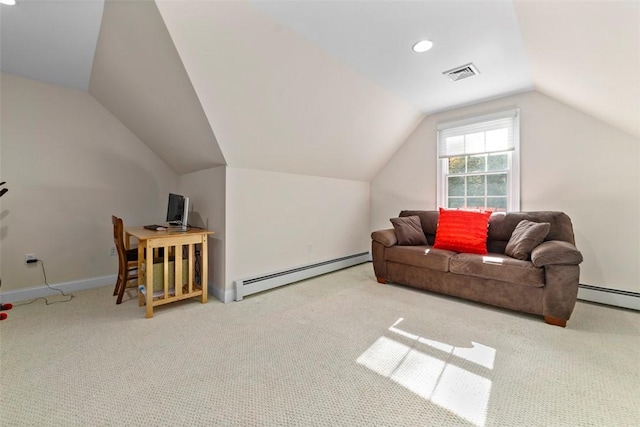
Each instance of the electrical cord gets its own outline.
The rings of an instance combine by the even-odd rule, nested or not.
[[[45,285],[50,289],[59,292],[63,296],[69,298],[65,300],[54,301],[50,302],[46,297],[39,297],[32,300],[28,302],[19,304],[13,304],[14,307],[22,306],[31,304],[36,301],[40,300],[44,300],[46,305],[52,305],[50,304],[69,302],[76,297],[72,294],[65,294],[61,289],[55,288],[49,285],[47,280],[45,268],[44,263],[42,260],[37,259],[36,262],[40,263],[42,269],[44,281]]]
[[[196,250],[195,253],[194,266],[196,283],[201,284],[202,280],[201,279],[201,275],[200,270],[201,272],[200,263],[200,254],[201,254],[200,250]]]

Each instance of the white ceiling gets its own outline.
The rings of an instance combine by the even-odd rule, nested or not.
[[[533,84],[512,2],[507,0],[475,1],[251,1],[253,6],[312,41],[325,50],[422,111],[428,113],[532,88]],[[1,66],[4,71],[87,91],[105,0],[19,0],[17,7],[2,6],[2,45]],[[472,61],[482,73],[471,80],[452,82],[442,72]],[[423,37],[435,41],[434,49],[424,54],[412,53],[411,46]]]
[[[17,4],[13,6],[0,5],[0,67],[2,71],[86,91],[89,83],[94,55],[102,18],[104,0],[16,0]]]
[[[532,89],[533,83],[512,2],[503,0],[483,1],[458,1],[446,0],[434,1],[275,1],[253,0],[252,5],[311,40],[325,50],[353,68],[394,93],[423,112],[428,113],[507,94]],[[443,72],[471,62],[479,69],[480,75],[453,83]],[[435,44],[430,51],[418,54],[412,51],[413,44],[422,39],[429,39]]]
[[[105,107],[142,141],[146,144],[176,172],[180,175],[210,168],[226,163],[215,136],[155,3],[147,1],[107,1],[104,6],[103,19],[94,59],[88,92]]]
[[[267,56],[272,52],[286,55],[289,39],[295,39],[296,46],[307,44],[309,52],[320,51],[418,111],[426,114],[534,88],[635,135],[640,135],[640,1],[490,0],[462,1],[457,0],[389,1],[329,1],[307,0],[291,1],[253,0],[223,38],[246,37],[259,33],[244,25],[251,21],[288,37],[269,37],[268,41],[256,38],[247,54]],[[0,6],[0,68],[4,71],[83,90],[88,89],[105,0],[18,0],[18,6]],[[196,18],[198,9],[206,10],[215,19],[224,19],[209,0],[158,0],[160,10],[165,21],[172,39],[192,42],[198,36],[178,27]],[[252,152],[254,141],[241,140],[247,135],[218,131],[211,115],[218,110],[202,105],[215,133],[226,157],[227,151]],[[447,79],[441,72],[473,61],[481,74],[455,83]],[[297,109],[278,105],[282,113],[303,124],[319,111],[313,108]],[[421,37],[434,41],[433,50],[422,54],[413,53],[410,46]],[[210,55],[203,45],[186,70],[190,79],[207,68],[199,67],[197,56]],[[326,76],[324,67],[331,61],[324,58],[306,79],[322,81]],[[364,135],[353,129],[349,139],[362,152],[366,145]],[[385,154],[397,149],[397,139],[406,137],[407,129],[398,129]],[[193,83],[199,98],[209,90],[213,100],[216,91],[209,87],[199,88]],[[179,56],[184,60],[190,47],[176,43]],[[274,124],[258,123],[252,136],[270,128]],[[318,117],[319,125],[325,129],[333,117]],[[273,138],[288,136],[299,139],[305,135],[282,132]],[[192,11],[192,15],[179,17],[181,6]],[[218,10],[233,9],[225,2],[217,2]],[[347,81],[356,82],[348,71],[342,71]],[[404,123],[414,123],[407,110]],[[239,166],[252,167],[251,162],[240,162]],[[300,114],[310,115],[302,120],[296,120]],[[272,79],[266,72],[260,79]],[[341,114],[349,114],[343,104]],[[227,49],[231,55],[243,54]],[[328,173],[333,176],[345,176],[341,173]],[[205,21],[199,31],[206,31]],[[153,142],[142,140],[153,148]],[[189,170],[184,164],[179,170]],[[317,93],[308,96],[325,96]]]
[[[370,181],[385,164],[423,118],[422,113],[400,98],[346,65],[297,33],[280,24],[245,2],[207,2],[159,0],[157,5],[203,108],[214,130],[228,166],[353,180]]]
[[[571,106],[635,135],[640,137],[640,0],[616,1],[601,0],[597,1],[517,1],[515,5],[532,74],[536,89]]]

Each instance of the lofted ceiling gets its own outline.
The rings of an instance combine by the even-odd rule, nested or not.
[[[270,1],[252,0],[252,5],[310,40],[351,67],[397,95],[423,112],[430,113],[473,102],[534,88],[512,1],[343,1]],[[481,72],[471,79],[454,82],[442,73],[471,62]],[[412,51],[412,45],[423,38],[433,41],[434,47],[427,52],[418,54]]]
[[[94,58],[88,92],[103,105],[180,175],[225,164],[225,160],[217,140],[179,56],[154,2],[148,1],[107,1],[104,6],[103,18]]]
[[[0,67],[3,71],[90,92],[179,174],[222,164],[233,166],[369,181],[406,138],[421,118],[428,114],[534,88],[634,135],[640,136],[640,3],[636,1],[512,1],[508,0],[340,1],[284,1],[144,0],[130,1],[94,0],[18,0],[17,6],[0,6]],[[481,74],[453,83],[442,72],[473,61]],[[434,48],[420,55],[411,51],[412,44],[423,38],[433,40]]]
[[[0,4],[0,66],[2,71],[86,91],[89,83],[93,59],[102,18],[103,0],[77,1],[43,0],[18,0],[15,6]]]

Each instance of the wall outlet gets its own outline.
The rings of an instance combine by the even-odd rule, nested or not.
[[[30,261],[35,260],[37,259],[35,254],[31,253],[32,254],[25,254],[25,264],[26,264]]]
[[[112,256],[116,256],[117,254],[116,247],[114,246],[110,246],[109,249],[109,255]]]

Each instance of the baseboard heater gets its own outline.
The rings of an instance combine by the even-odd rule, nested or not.
[[[628,291],[606,288],[583,284],[579,284],[578,299],[615,306],[637,310],[640,310],[640,293]]]
[[[246,296],[320,275],[370,261],[370,252],[363,252],[356,254],[347,256],[326,261],[307,265],[255,277],[244,279],[234,281],[235,293],[235,300],[240,301]]]

